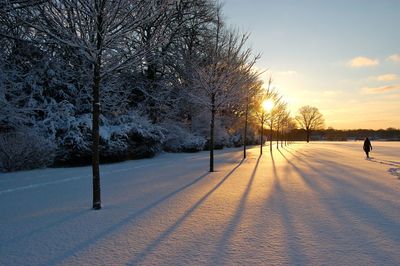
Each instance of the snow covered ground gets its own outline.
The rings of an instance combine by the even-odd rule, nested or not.
[[[91,167],[46,169],[0,175],[0,265],[224,265],[266,265],[271,264],[312,265],[400,265],[400,143],[373,142],[372,160],[366,160],[359,142],[336,143],[299,143],[271,152],[265,146],[264,155],[259,159],[257,147],[250,149],[248,159],[241,161],[242,149],[227,149],[217,152],[215,173],[208,173],[208,153],[184,154],[162,154],[153,159],[132,161],[102,166],[102,190],[103,210],[91,211]]]

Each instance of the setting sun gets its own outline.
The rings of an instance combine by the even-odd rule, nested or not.
[[[271,100],[265,100],[262,104],[263,109],[268,112],[271,111],[274,106],[274,102]]]

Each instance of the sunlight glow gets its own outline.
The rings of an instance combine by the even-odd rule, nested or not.
[[[274,106],[274,102],[271,100],[265,100],[262,104],[263,109],[268,112],[272,110]]]

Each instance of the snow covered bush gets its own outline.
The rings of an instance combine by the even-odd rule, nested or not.
[[[89,164],[91,161],[92,152],[91,143],[91,126],[92,124],[91,117],[88,113],[80,116],[74,117],[68,117],[63,124],[55,123],[56,139],[58,146],[58,150],[56,160],[56,165],[82,165]]]
[[[230,136],[228,133],[227,128],[224,127],[221,122],[221,121],[220,117],[218,120],[217,118],[215,122],[214,149],[218,150],[219,149],[223,149],[224,147],[228,147],[232,146],[230,142]],[[207,140],[205,147],[206,150],[209,150],[209,140]],[[206,131],[209,132],[209,130]]]
[[[209,150],[209,143],[210,127],[208,121],[208,116],[206,113],[202,113],[193,118],[192,125],[192,130],[196,135],[204,137],[206,140],[202,150]],[[229,146],[229,139],[230,137],[225,126],[224,126],[222,122],[223,118],[217,117],[215,120],[214,149],[223,149],[223,147]]]
[[[249,145],[253,145],[260,144],[260,135],[258,131],[258,128],[254,126],[249,126],[247,134],[247,144]]]
[[[173,124],[169,123],[167,124],[163,124],[163,126],[167,131],[166,135],[166,139],[164,145],[164,150],[171,152],[195,152],[203,150],[206,142],[205,138],[191,133],[187,129],[177,124]]]
[[[0,135],[0,168],[4,171],[10,171],[25,170],[45,167],[53,164],[55,153],[55,145],[49,140],[34,130],[32,131],[25,130],[14,132],[4,133]]]
[[[229,138],[230,146],[236,147],[239,147],[243,145],[243,138],[241,133],[240,132],[236,132],[232,135],[230,135],[230,140]]]
[[[229,135],[226,127],[222,125],[221,121],[219,118],[216,122],[215,129],[216,127],[215,137],[215,141],[214,145],[215,149],[222,149],[223,147],[227,147],[231,146],[230,143],[230,137]]]
[[[147,118],[136,112],[130,112],[126,114],[107,119],[103,119],[103,125],[100,127],[101,147],[100,155],[103,162],[112,162],[130,159],[146,158],[154,156],[157,152],[161,151],[165,136],[162,132],[162,128],[149,122]]]
[[[123,161],[129,159],[134,159],[151,157],[161,150],[164,137],[161,128],[150,123],[146,118],[135,112],[131,112],[126,114],[113,117],[109,117],[101,116],[100,137],[100,158],[102,163]],[[56,135],[59,148],[56,164],[63,165],[83,165],[91,163],[92,149],[91,131],[92,123],[90,114],[84,114],[76,118],[72,117],[64,122],[64,128],[57,123],[58,127]]]

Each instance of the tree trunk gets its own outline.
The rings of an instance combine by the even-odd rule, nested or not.
[[[99,124],[100,108],[100,104],[99,100],[100,100],[99,94],[100,86],[100,70],[99,72],[100,67],[97,61],[94,67],[93,93],[93,97],[92,130],[92,162],[93,184],[93,209],[97,210],[102,208],[101,207],[100,180],[99,157]]]
[[[212,107],[211,108],[211,112],[210,131],[210,142],[209,146],[210,152],[210,172],[214,172],[214,134],[215,116],[215,98],[214,94],[211,98]]]
[[[276,146],[278,150],[279,148],[279,127],[277,127],[276,132]]]
[[[264,121],[262,119],[261,123],[260,134],[260,155],[262,155],[263,151],[263,140],[264,142],[263,136],[264,132],[263,129],[264,125]]]
[[[270,152],[272,152],[272,144],[273,146],[272,141],[273,134],[272,125],[272,121],[270,124]]]
[[[93,70],[93,81],[92,92],[93,96],[92,125],[92,163],[93,185],[93,209],[97,210],[101,209],[101,192],[100,185],[99,152],[99,127],[100,105],[100,95],[101,73],[101,50],[103,39],[102,32],[103,34],[103,15],[104,3],[99,6],[96,5],[97,16],[96,29],[96,46],[98,54],[97,53],[96,59]]]
[[[307,140],[306,138],[308,144],[310,140],[310,130],[306,130],[306,131],[307,138],[306,136]]]
[[[244,160],[246,158],[247,140],[247,135],[248,119],[248,98],[246,98],[246,102],[245,117],[244,133],[243,144],[243,156]]]

